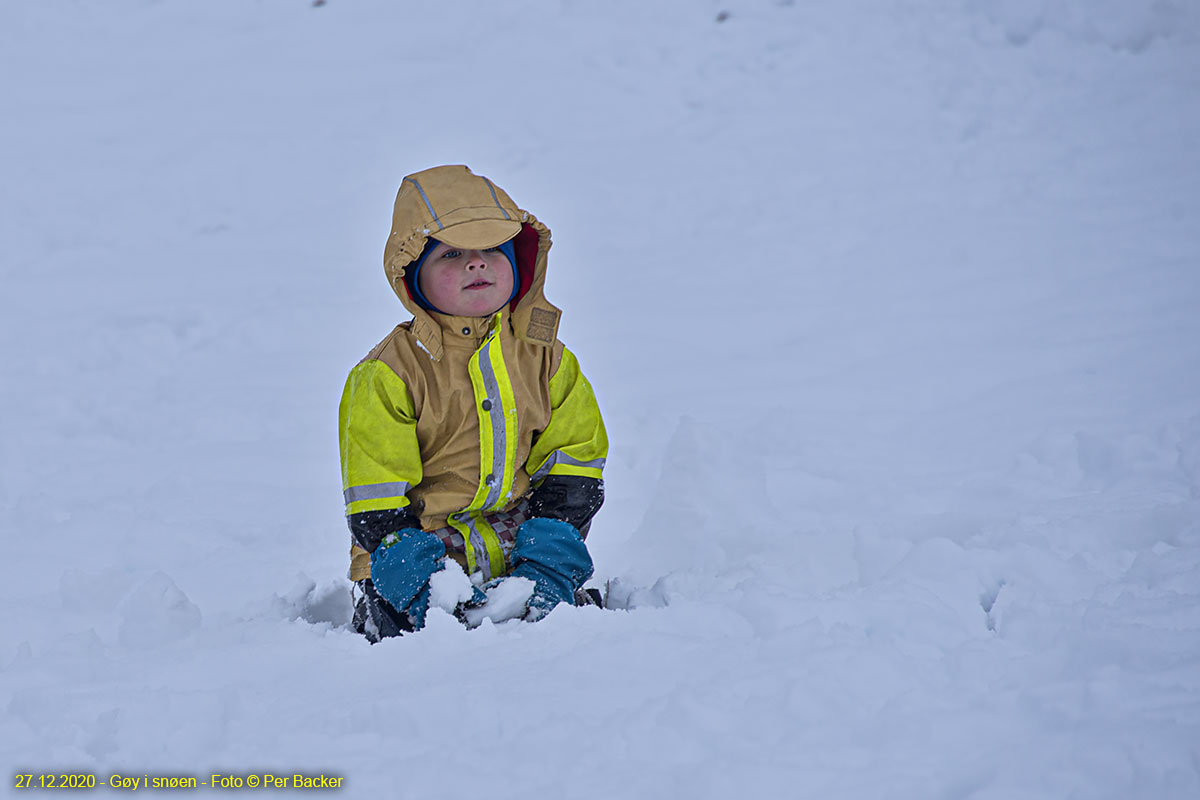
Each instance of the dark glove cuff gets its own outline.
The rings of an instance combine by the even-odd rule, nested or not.
[[[604,489],[602,480],[582,476],[552,475],[545,478],[542,482],[530,495],[530,516],[561,520],[570,524],[582,532],[586,532],[588,524],[604,501]]]
[[[360,547],[372,554],[378,547],[384,536],[404,528],[420,528],[419,518],[407,508],[360,512],[348,516],[348,523],[353,540]]]

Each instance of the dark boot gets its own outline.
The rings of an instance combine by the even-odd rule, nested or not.
[[[354,630],[363,635],[373,644],[383,639],[412,632],[413,628],[406,613],[399,612],[377,592],[370,578],[356,582],[353,624]]]

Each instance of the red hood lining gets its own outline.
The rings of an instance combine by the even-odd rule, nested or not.
[[[517,262],[516,266],[519,285],[517,292],[510,304],[510,311],[515,309],[521,300],[528,292],[532,285],[535,271],[539,245],[539,234],[529,223],[523,223],[520,231],[513,239],[516,258]]]

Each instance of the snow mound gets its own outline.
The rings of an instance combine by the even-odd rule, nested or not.
[[[125,597],[119,609],[121,619],[118,631],[118,642],[128,647],[143,649],[153,648],[185,638],[201,626],[201,611],[165,572],[156,571]]]
[[[286,619],[301,620],[313,624],[327,624],[337,627],[349,627],[353,613],[353,605],[348,581],[344,579],[335,579],[319,582],[303,574],[298,577],[294,587],[285,596],[275,596],[275,605],[278,613]]]

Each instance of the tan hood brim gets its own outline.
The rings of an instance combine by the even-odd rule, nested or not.
[[[452,247],[470,250],[481,250],[493,248],[513,238],[521,229],[521,223],[511,220],[503,220],[481,219],[452,225],[435,232],[432,237]]]

